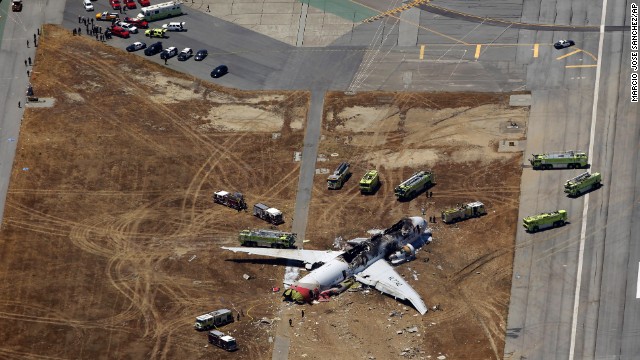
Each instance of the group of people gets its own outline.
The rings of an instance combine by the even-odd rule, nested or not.
[[[79,16],[79,23],[85,24],[85,30],[87,35],[91,36],[95,36],[96,40],[103,41],[107,40],[112,38],[112,34],[110,29],[105,29],[103,34],[102,26],[98,26],[94,25],[94,19],[92,18],[90,19],[83,16]],[[82,33],[81,27],[76,28],[78,29],[73,28],[73,36],[78,35],[79,37]],[[112,19],[112,23],[113,25],[117,19]]]

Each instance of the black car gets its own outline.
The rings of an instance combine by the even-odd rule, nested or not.
[[[205,49],[200,49],[202,50],[198,50],[194,58],[195,61],[201,61],[208,56],[208,51]]]
[[[554,48],[560,50],[558,49],[562,49],[570,47],[575,45],[575,42],[572,40],[559,40],[558,42],[554,43]]]
[[[155,55],[159,53],[163,50],[162,43],[163,42],[157,42],[149,46],[144,50],[144,54],[147,56],[151,56]]]
[[[126,47],[126,51],[131,52],[146,48],[146,44],[143,42],[134,42],[134,43]]]
[[[211,72],[211,77],[216,78],[218,78],[228,73],[228,67],[225,65],[221,65],[217,67]]]

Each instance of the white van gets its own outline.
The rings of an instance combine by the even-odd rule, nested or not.
[[[91,1],[92,0],[83,0],[83,5],[86,11],[93,11],[94,9],[94,7]]]
[[[167,29],[169,31],[185,31],[184,25],[187,24],[184,22],[171,22],[167,24],[163,24],[162,27],[163,29]]]

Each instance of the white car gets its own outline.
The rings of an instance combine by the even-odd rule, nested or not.
[[[91,1],[92,0],[83,0],[83,5],[86,11],[94,11],[94,7]]]
[[[163,29],[167,29],[167,31],[184,31],[186,30],[184,27],[186,23],[184,22],[171,22],[167,24],[163,24],[162,27]]]
[[[138,33],[138,29],[137,27],[133,25],[122,21],[119,21],[115,24],[123,28],[131,33]]]

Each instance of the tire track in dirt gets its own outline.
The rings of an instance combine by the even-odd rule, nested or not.
[[[7,348],[8,347],[0,347],[0,354],[3,359],[15,359],[19,360],[24,359],[26,360],[33,359],[60,360],[64,360],[65,358],[50,356],[43,355],[31,353],[23,352]]]
[[[58,55],[64,58],[65,55],[82,64],[102,74],[105,78],[109,78],[113,86],[121,85],[123,88],[128,86],[138,91],[136,94],[131,95],[140,103],[150,103],[155,105],[149,108],[155,109],[157,116],[162,119],[167,120],[178,129],[189,139],[197,141],[202,147],[208,149],[210,153],[216,150],[223,154],[225,158],[230,158],[234,160],[233,163],[237,165],[241,164],[246,170],[251,170],[251,166],[240,158],[232,153],[225,150],[224,146],[216,146],[213,141],[206,136],[202,135],[176,119],[181,119],[181,116],[163,104],[152,101],[141,95],[137,95],[146,93],[146,90],[132,82],[127,77],[123,76],[118,72],[113,72],[113,65],[96,57],[92,57],[90,62],[84,60],[84,57],[58,51]],[[157,144],[154,149],[166,155],[170,155],[173,153],[163,144]],[[139,138],[145,139],[145,144],[155,143],[151,141],[149,137],[143,134],[139,131],[134,131]],[[126,121],[120,121],[119,123],[126,128],[133,129]],[[113,116],[110,120],[118,120],[117,116]]]
[[[183,206],[181,210],[181,217],[183,217],[183,213],[185,210],[187,199],[191,191],[193,191],[190,217],[191,223],[193,223],[194,215],[198,196],[203,185],[215,168],[220,162],[223,157],[218,157],[216,162],[208,167],[210,168],[202,176],[195,190],[192,190],[194,184],[200,175],[216,154],[212,154],[198,170],[190,183],[185,195],[185,199],[183,201]],[[231,144],[222,144],[228,149],[232,149],[238,142],[243,141],[248,134],[244,133],[239,136],[235,137]],[[249,178],[253,178],[256,172],[252,170],[246,174]],[[234,172],[236,169],[226,169],[226,171]],[[220,178],[225,179],[224,175]],[[221,174],[225,174],[224,170]],[[240,171],[243,169],[237,169]]]
[[[299,173],[301,164],[296,164],[292,170],[283,176],[280,180],[270,187],[263,192],[258,195],[259,198],[264,198],[275,199],[276,194],[277,195],[291,184],[298,180],[297,174]],[[273,190],[277,189],[277,191]]]

